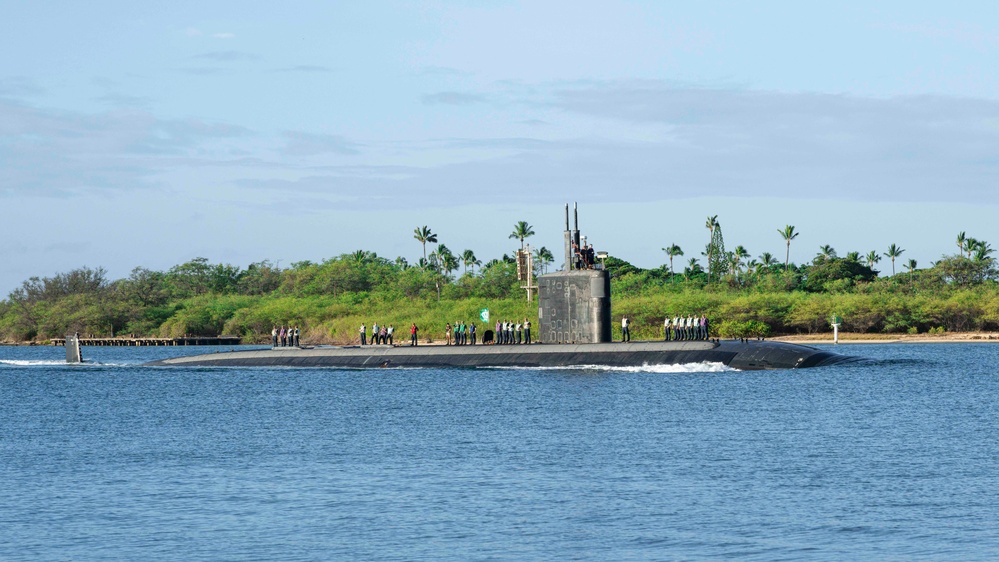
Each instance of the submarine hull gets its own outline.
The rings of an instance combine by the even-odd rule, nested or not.
[[[174,358],[152,362],[148,366],[179,366],[335,368],[418,368],[451,367],[461,368],[599,366],[617,367],[701,363],[720,363],[739,370],[760,370],[816,367],[857,360],[851,357],[796,344],[761,341],[725,341],[653,342],[567,344],[432,346],[390,346],[384,345],[301,348],[280,348],[226,352]]]

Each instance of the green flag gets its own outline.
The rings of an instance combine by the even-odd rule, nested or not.
[[[480,310],[480,318],[482,322],[488,322],[489,320],[489,310],[486,308],[484,308]]]

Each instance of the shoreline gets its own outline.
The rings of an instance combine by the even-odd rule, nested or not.
[[[950,343],[999,343],[999,333],[993,332],[968,332],[937,334],[878,334],[844,333],[840,332],[838,345],[857,344],[887,344]],[[803,344],[816,343],[833,344],[833,334],[829,332],[820,334],[801,334],[770,337],[768,340]]]
[[[999,343],[999,332],[968,332],[937,334],[880,334],[846,333],[840,332],[839,337],[839,345],[856,344],[895,344],[918,343]],[[833,334],[829,333],[783,335],[764,338],[769,341],[802,344],[833,344]],[[30,341],[18,342],[2,341],[0,346],[19,347],[51,347],[51,343],[47,341]],[[307,342],[303,345],[358,345],[359,342],[336,343],[329,341],[322,342]],[[432,342],[422,341],[419,346],[445,346],[443,341],[433,340]],[[409,345],[409,339],[394,344],[398,347]],[[270,341],[258,344],[250,343],[245,345],[268,345]],[[476,345],[498,345],[480,343]],[[218,346],[199,346],[203,347],[220,347]],[[656,339],[647,341],[660,341]]]

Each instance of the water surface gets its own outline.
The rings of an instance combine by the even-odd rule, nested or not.
[[[0,348],[0,528],[0,559],[150,560],[484,559],[633,560],[690,558],[821,559],[835,560],[867,558],[983,559],[999,557],[999,527],[997,418],[999,346],[987,344],[841,345],[839,351],[871,358],[863,363],[797,371],[739,372],[715,365],[618,369],[387,369],[383,370],[186,368],[145,368],[142,362],[214,348],[83,348],[88,365],[66,366],[63,348]]]

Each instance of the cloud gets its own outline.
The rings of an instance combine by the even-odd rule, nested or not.
[[[230,32],[223,32],[219,33],[216,33],[211,36],[214,38],[226,40],[235,38],[235,34],[234,34]]]
[[[694,190],[703,195],[735,195],[753,193],[796,198],[838,196],[858,200],[922,201],[958,197],[970,200],[998,201],[992,186],[999,180],[999,101],[924,96],[881,99],[837,95],[766,92],[741,90],[678,88],[648,84],[617,83],[585,88],[568,88],[555,91],[552,105],[570,114],[618,123],[624,126],[659,127],[664,140],[656,143],[640,143],[625,152],[609,145],[601,157],[610,165],[645,171],[643,184],[671,185],[682,192]]]
[[[223,62],[254,61],[260,60],[259,56],[251,53],[230,50],[228,51],[216,51],[208,52],[197,55],[191,58]]]
[[[181,73],[197,76],[215,76],[229,74],[230,70],[218,67],[192,67],[180,69]]]
[[[19,98],[39,96],[44,93],[44,89],[39,86],[30,78],[17,76],[0,78],[0,97]]]
[[[305,132],[285,132],[283,136],[288,141],[282,152],[287,155],[306,156],[312,156],[322,154],[334,154],[353,155],[359,153],[358,145],[341,136],[304,133]]]
[[[426,105],[447,105],[464,106],[484,102],[486,98],[482,95],[457,92],[438,92],[440,93],[430,94],[422,96],[422,103]]]
[[[98,101],[112,107],[119,108],[144,109],[148,108],[151,104],[151,100],[147,97],[133,96],[117,93],[110,93],[94,98]]]
[[[250,132],[238,126],[194,120],[162,120],[140,111],[114,111],[95,114],[84,114],[49,110],[0,101],[0,195],[28,194],[46,196],[58,196],[91,190],[130,189],[159,185],[159,174],[176,167],[178,160],[206,158],[219,159],[226,152],[215,148],[220,143],[232,142],[248,137]]]
[[[278,72],[291,72],[314,73],[323,73],[332,72],[331,68],[325,66],[315,65],[294,65],[296,66],[278,68],[273,71]]]

